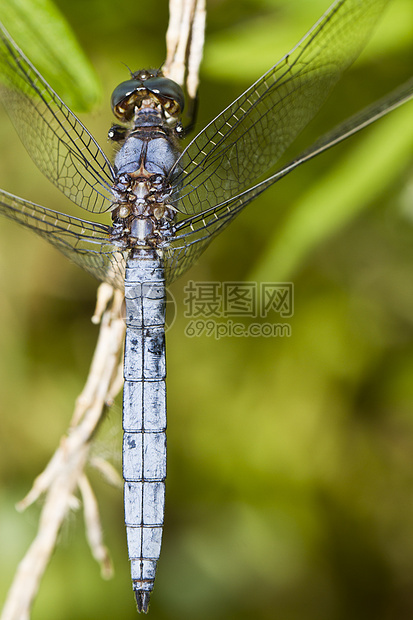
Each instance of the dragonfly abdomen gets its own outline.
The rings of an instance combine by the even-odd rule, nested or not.
[[[123,463],[125,518],[133,587],[139,611],[147,611],[155,576],[157,561],[160,553],[163,523],[166,469],[166,385],[164,320],[165,322],[165,287],[163,264],[155,251],[143,249],[127,261],[125,284],[126,322],[127,327],[125,345],[123,413],[124,444],[123,451]]]

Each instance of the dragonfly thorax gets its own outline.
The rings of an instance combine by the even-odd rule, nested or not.
[[[130,237],[135,240],[137,245],[146,244],[151,237],[153,233],[154,228],[152,220],[150,218],[134,217],[130,229]]]
[[[116,176],[112,191],[114,202],[112,209],[113,226],[112,231],[112,241],[125,248],[132,248],[137,246],[152,247],[162,242],[166,237],[170,237],[175,211],[168,203],[172,190],[170,177],[180,154],[175,130],[168,126],[162,106],[154,102],[152,97],[148,97],[140,101],[140,107],[135,107],[135,115],[132,129],[126,129],[120,140],[122,143],[115,157],[114,166]],[[127,96],[137,98],[143,93],[139,91]],[[129,89],[129,83],[124,87]]]
[[[121,173],[117,176],[117,181],[112,190],[115,200],[112,210],[113,225],[112,234],[112,240],[118,245],[128,248],[136,246],[153,246],[159,244],[166,236],[170,236],[172,222],[175,216],[175,209],[168,205],[168,200],[171,193],[171,187],[167,176],[168,170],[175,163],[177,155],[165,137],[158,140],[164,140],[165,161],[160,162],[156,159],[151,158],[149,145],[141,134],[128,139],[124,146],[125,150],[118,153],[122,162]],[[128,159],[125,154],[131,155],[130,161],[123,162]]]

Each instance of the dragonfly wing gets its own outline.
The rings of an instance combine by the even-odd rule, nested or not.
[[[184,151],[177,165],[173,182],[175,190],[171,200],[181,212],[187,214],[200,213],[240,193],[253,184],[274,165],[302,129],[306,126],[326,100],[330,92],[343,73],[357,57],[370,36],[374,26],[389,0],[337,0],[295,48],[255,83],[199,133]]]
[[[70,259],[98,279],[109,283],[118,288],[123,288],[125,258],[123,253],[110,242],[110,226],[96,223],[76,218],[54,211],[0,190],[0,213],[35,232],[57,248]]]
[[[321,137],[310,147],[304,151],[297,157],[268,178],[235,197],[225,201],[199,214],[185,218],[181,216],[181,220],[177,222],[174,228],[175,237],[164,250],[166,267],[166,275],[168,282],[175,280],[194,264],[213,238],[219,234],[248,204],[269,187],[301,165],[370,125],[400,106],[413,99],[413,77],[402,85],[381,99],[349,118]]]
[[[175,226],[175,237],[166,243],[163,249],[166,282],[170,284],[188,270],[198,259],[210,243],[238,214],[244,208],[270,185],[275,181],[268,179],[267,181],[251,188],[242,194],[218,205],[200,214],[184,219]]]
[[[19,49],[0,23],[0,97],[25,147],[40,170],[69,198],[80,207],[93,212],[101,212],[107,210],[111,203],[110,187],[114,176],[110,163],[97,143],[80,121],[63,102]]]

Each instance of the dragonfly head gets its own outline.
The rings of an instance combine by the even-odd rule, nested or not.
[[[144,101],[151,100],[157,107],[160,106],[167,121],[176,122],[184,109],[184,94],[181,88],[176,82],[164,77],[158,72],[143,70],[132,74],[131,79],[123,82],[116,87],[112,94],[111,101],[112,110],[116,117],[124,122],[129,121],[134,117],[135,109],[139,109]]]

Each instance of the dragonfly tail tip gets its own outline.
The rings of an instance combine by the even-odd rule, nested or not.
[[[150,594],[148,591],[142,590],[135,590],[135,595],[137,607],[138,612],[148,613],[150,598]]]

